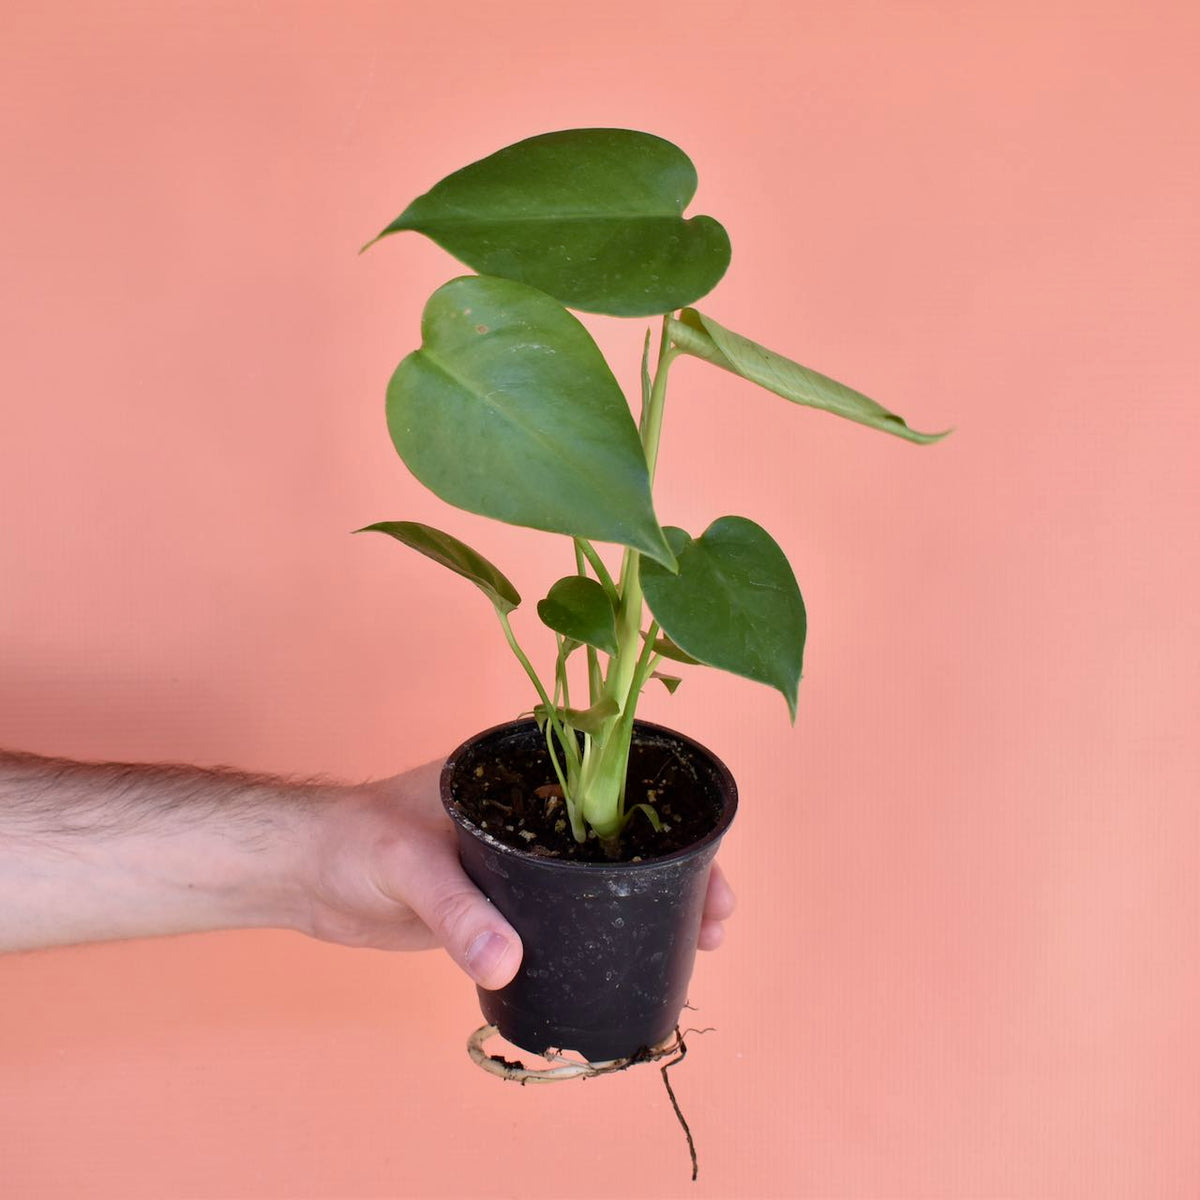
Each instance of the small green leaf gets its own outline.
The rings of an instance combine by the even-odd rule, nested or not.
[[[507,614],[520,605],[522,599],[514,586],[495,566],[464,543],[450,535],[429,526],[414,522],[385,521],[376,523],[353,532],[378,532],[386,534],[423,554],[472,582],[484,592],[499,611]]]
[[[630,546],[668,565],[674,563],[653,511],[648,470],[637,429],[620,388],[595,342],[579,321],[547,294],[511,280],[470,276],[453,280],[432,293],[422,320],[423,345],[400,363],[388,386],[387,415],[392,440],[407,466],[421,482],[449,504],[508,523]]]
[[[602,732],[605,723],[620,712],[619,706],[613,698],[607,697],[585,710],[558,706],[556,711],[561,721],[578,731],[590,734],[596,734]],[[540,728],[544,728],[549,711],[545,705],[538,704],[533,711]]]
[[[806,612],[793,572],[781,548],[760,526],[744,518],[729,515],[714,521],[700,538],[694,540],[681,529],[669,527],[665,531],[679,562],[677,575],[648,560],[641,563],[641,581],[648,606],[664,631],[684,652],[704,663],[771,686],[783,693],[794,721],[806,630]]]
[[[673,695],[682,682],[680,677],[668,675],[655,671],[651,673],[651,677],[658,680],[663,683],[669,693]]]
[[[647,818],[655,832],[662,832],[663,825],[655,809],[648,803],[640,803],[631,807],[625,815],[624,824],[628,823],[635,812],[641,812]]]
[[[688,665],[696,665],[699,661],[683,651],[668,637],[659,636],[655,641],[654,652],[662,657]]]
[[[521,281],[547,292],[572,308],[622,317],[669,313],[707,294],[724,274],[730,259],[729,238],[720,224],[706,215],[685,220],[681,215],[696,191],[695,166],[677,146],[656,136],[631,130],[598,128],[557,131],[523,140],[451,174],[413,202],[378,237],[405,230],[420,231],[477,272]]]
[[[845,418],[920,444],[928,444],[944,438],[950,431],[928,434],[910,429],[904,419],[859,392],[807,368],[725,328],[690,307],[670,322],[671,337],[679,349],[743,377],[792,402],[825,410]]]
[[[546,597],[538,603],[537,610],[540,618],[548,627],[572,640],[593,646],[610,655],[617,655],[618,649],[615,615],[610,599],[602,585],[595,580],[574,574],[559,580],[551,587]]]

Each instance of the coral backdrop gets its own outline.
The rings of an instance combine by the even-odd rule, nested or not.
[[[877,397],[922,429],[957,428],[945,443],[924,449],[790,405],[695,361],[678,365],[664,445],[661,518],[697,530],[725,511],[761,521],[793,557],[811,618],[798,727],[777,695],[732,677],[692,672],[677,696],[651,695],[647,715],[684,727],[726,759],[740,780],[744,808],[722,854],[741,901],[724,950],[701,961],[691,991],[701,1036],[674,1083],[700,1145],[701,1182],[688,1184],[686,1151],[655,1071],[543,1090],[504,1086],[469,1065],[462,1042],[478,1020],[472,989],[445,958],[344,950],[283,932],[231,932],[0,959],[0,1194],[13,1200],[279,1200],[363,1197],[987,1197],[1188,1200],[1200,1194],[1200,923],[1197,324],[1200,28],[1193,4],[719,3],[498,4],[8,0],[0,14],[0,347],[0,745],[82,758],[174,760],[356,778],[395,772],[528,705],[525,681],[472,588],[386,541],[347,536],[370,520],[408,518],[446,524],[500,563],[532,598],[559,573],[542,537],[444,510],[411,480],[389,445],[381,410],[386,376],[416,341],[423,298],[461,267],[415,234],[355,250],[446,171],[534,132],[585,124],[644,127],[684,146],[701,172],[697,204],[729,227],[734,265],[704,307],[717,319]],[[632,387],[644,322],[611,323],[601,337]]]

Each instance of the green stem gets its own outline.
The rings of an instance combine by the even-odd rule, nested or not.
[[[606,693],[622,704],[627,697],[639,650],[643,597],[639,575],[639,553],[627,547],[623,557],[620,588],[621,601],[618,610],[618,654],[610,667]],[[642,439],[649,475],[653,482],[661,436],[670,365],[679,354],[669,343],[669,316],[664,316],[660,346],[660,355],[642,422]]]
[[[616,586],[608,569],[590,542],[581,538],[575,538],[577,551],[586,559],[609,598],[615,609],[619,602]]]
[[[641,625],[643,598],[639,575],[640,554],[628,547],[625,552],[620,587],[621,603],[617,613],[617,631],[618,653],[611,661],[604,692],[619,704],[624,704],[636,664]]]
[[[532,664],[517,641],[506,613],[497,608],[497,613],[507,640],[510,647],[530,679],[543,703],[553,712],[554,706]]]
[[[602,693],[619,705],[619,712],[595,738],[580,781],[580,800],[588,821],[609,851],[614,853],[622,822],[629,749],[633,721],[640,692],[648,677],[658,626],[652,622],[650,634],[643,643],[641,626],[644,599],[639,576],[640,554],[626,546],[623,557],[618,591],[617,624],[617,653],[610,661]],[[659,447],[670,365],[678,353],[669,342],[669,317],[664,317],[657,367],[652,382],[643,356],[643,407],[639,427],[650,479],[654,476]]]
[[[629,699],[629,706],[635,708],[641,691],[655,667],[660,660],[660,656],[655,653],[654,646],[660,627],[657,622],[652,621],[646,635],[646,640],[641,653],[639,657],[632,687],[637,690],[632,690]]]
[[[569,770],[578,771],[579,765],[579,750],[573,732],[565,728],[559,718],[557,706],[553,703],[535,670],[517,641],[506,614],[497,607],[496,612],[501,622],[508,644],[531,680],[547,712],[547,722],[557,736],[569,760]],[[566,786],[560,775],[560,781]]]
[[[641,692],[649,678],[655,656],[653,646],[660,627],[655,622],[651,622],[650,629],[636,664],[628,695],[622,710],[619,727],[616,735],[621,745],[626,748],[625,769],[621,771],[620,796],[620,812],[623,820],[628,757],[628,748],[632,735],[632,729]]]
[[[661,435],[669,370],[671,364],[682,352],[673,347],[667,347],[662,351],[653,385],[645,429],[643,433],[643,444],[651,482],[654,478]]]
[[[591,735],[585,734],[582,758],[578,783],[578,792],[576,796],[568,798],[568,812],[573,836],[578,843],[586,841],[587,829],[583,811],[584,807],[583,800],[589,774],[589,763],[594,750],[594,741]]]
[[[558,667],[563,707],[571,707],[569,676],[567,669],[566,656],[564,652],[565,641],[560,634],[557,638],[558,648]]]
[[[589,644],[586,648],[587,673],[589,696],[589,704],[595,705],[602,696],[603,681],[599,665],[597,650]],[[575,538],[574,542],[577,573],[582,577],[586,577],[584,546],[591,546],[585,539]],[[614,601],[614,609],[618,602]]]
[[[556,734],[548,722],[545,731],[545,738],[548,752],[555,774],[559,781],[569,812],[573,811],[568,777],[569,773],[565,774],[559,761],[555,746]]]

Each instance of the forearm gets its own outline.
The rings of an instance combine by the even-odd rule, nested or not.
[[[311,851],[314,827],[331,789],[226,771],[191,767],[77,763],[0,751],[0,951],[217,929],[273,926],[299,928],[306,922],[305,861]]]
[[[499,988],[514,978],[523,949],[518,934],[466,877],[459,861],[455,836],[439,796],[440,761],[433,761],[390,778],[357,785],[313,784],[188,766],[85,764],[0,751],[0,952],[85,942],[234,928],[284,927],[345,945],[410,951],[440,945],[483,987]],[[711,948],[720,942],[720,923],[732,909],[732,893],[714,870],[700,945]]]

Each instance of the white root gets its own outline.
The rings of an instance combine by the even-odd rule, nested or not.
[[[567,1057],[557,1050],[549,1049],[541,1056],[552,1065],[544,1068],[535,1068],[486,1053],[485,1044],[498,1033],[496,1025],[484,1025],[469,1037],[467,1044],[468,1053],[474,1063],[488,1073],[503,1079],[520,1083],[547,1083],[579,1078],[587,1078],[625,1070],[633,1066],[658,1061],[677,1054],[682,1046],[682,1038],[678,1030],[661,1045],[635,1056],[603,1062],[587,1062]]]

